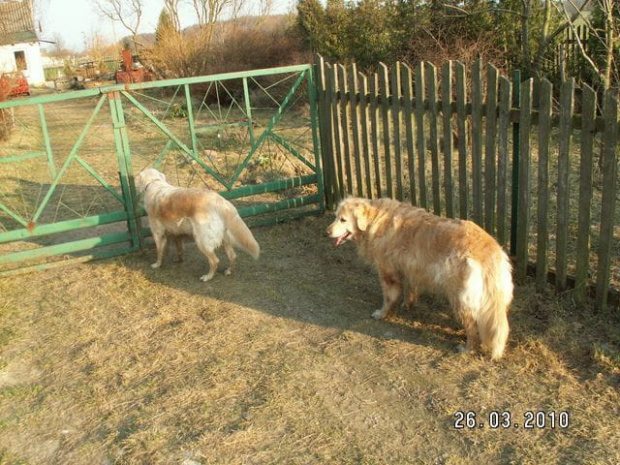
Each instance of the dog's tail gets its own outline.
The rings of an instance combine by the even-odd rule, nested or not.
[[[491,260],[482,267],[483,293],[480,311],[477,319],[479,332],[482,344],[490,350],[492,359],[498,359],[502,357],[509,334],[508,312],[513,296],[512,268],[508,256],[500,249]]]
[[[252,233],[239,215],[235,208],[231,205],[232,209],[226,219],[227,233],[229,238],[234,246],[244,250],[251,255],[254,259],[258,259],[260,254],[260,248]]]

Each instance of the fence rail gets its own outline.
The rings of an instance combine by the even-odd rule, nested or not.
[[[390,68],[382,64],[373,75],[360,74],[355,67],[328,63],[319,57],[316,64],[325,186],[328,205],[332,207],[348,193],[371,198],[390,196],[430,210],[436,214],[474,220],[495,237],[514,254],[516,278],[522,282],[533,269],[539,289],[545,288],[550,279],[561,293],[571,287],[578,300],[583,301],[588,294],[595,296],[598,308],[617,306],[620,286],[619,241],[617,194],[618,102],[612,93],[606,93],[601,101],[590,87],[576,88],[574,80],[567,80],[557,90],[547,81],[513,81],[501,75],[495,67],[478,61],[469,70],[460,62],[446,62],[440,70],[430,63],[420,63],[413,69],[399,62]]]

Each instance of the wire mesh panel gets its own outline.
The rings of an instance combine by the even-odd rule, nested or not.
[[[7,102],[1,112],[10,114],[12,127],[7,128],[0,146],[0,270],[4,275],[25,267],[39,267],[62,260],[84,260],[98,256],[111,256],[131,249],[132,245],[125,225],[127,204],[119,180],[117,155],[114,150],[112,126],[106,96],[97,92],[88,92],[80,98],[69,95],[42,97],[21,101]],[[91,251],[96,246],[100,247],[96,252]]]
[[[315,211],[318,202],[317,165],[314,153],[314,137],[307,69],[302,72],[297,71],[275,74],[244,76],[217,76],[205,82],[179,84],[175,86],[122,93],[124,110],[131,148],[132,170],[136,172],[152,165],[166,174],[169,182],[182,186],[205,186],[221,192],[229,198],[239,197],[238,191],[241,187],[244,199],[236,202],[239,206],[256,206],[303,197],[297,203],[315,205],[297,212],[299,214]]]

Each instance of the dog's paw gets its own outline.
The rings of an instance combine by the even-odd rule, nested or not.
[[[456,351],[459,353],[463,354],[467,354],[472,352],[473,351],[464,344],[461,344],[456,347]]]
[[[200,280],[204,282],[208,282],[209,281],[214,277],[207,274],[200,277]]]
[[[383,309],[378,309],[380,310],[377,310],[372,313],[372,317],[378,320],[384,319],[386,315],[385,314],[382,310]]]
[[[156,269],[160,268],[161,266],[161,264],[157,262],[152,264],[151,263],[151,268]]]
[[[232,269],[228,268],[229,269],[226,269],[224,273],[226,277],[227,276],[230,276],[232,273]]]

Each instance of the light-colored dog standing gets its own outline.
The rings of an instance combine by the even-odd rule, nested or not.
[[[236,255],[233,246],[244,250],[257,260],[260,252],[259,246],[251,232],[239,215],[234,205],[215,192],[207,189],[180,188],[170,185],[166,180],[165,175],[155,169],[149,168],[140,172],[135,178],[137,191],[143,195],[145,208],[147,212],[157,251],[157,261],[150,266],[160,268],[164,257],[168,238],[172,237],[175,242],[178,260],[182,262],[184,236],[189,236],[194,239],[200,251],[206,256],[209,263],[209,272],[199,278],[204,281],[210,281],[216,272],[219,260],[214,251],[222,244],[229,260],[229,267],[225,270],[225,275],[230,275],[236,259]]]
[[[467,337],[466,350],[486,349],[494,360],[503,355],[509,332],[507,314],[513,295],[513,286],[510,260],[495,239],[473,222],[438,217],[424,210],[390,199],[369,200],[351,197],[341,202],[337,210],[335,220],[326,230],[337,246],[351,239],[357,245],[360,255],[376,266],[380,278],[384,301],[381,309],[374,312],[372,316],[380,320],[393,312],[405,288],[407,292],[406,303],[413,304],[419,293],[428,292],[445,295],[465,329]]]

